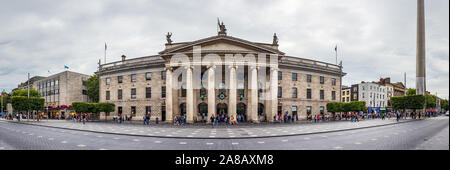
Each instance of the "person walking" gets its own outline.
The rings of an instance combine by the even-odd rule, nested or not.
[[[215,120],[214,121],[214,117],[215,116],[211,115],[210,119],[212,127],[213,128],[214,128]]]
[[[85,124],[86,114],[84,112],[82,116],[83,126]]]

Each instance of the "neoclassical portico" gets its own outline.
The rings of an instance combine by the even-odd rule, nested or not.
[[[206,121],[209,122],[209,117],[216,116],[223,113],[216,113],[218,104],[227,104],[227,115],[236,118],[239,109],[245,109],[238,107],[246,106],[246,112],[245,116],[250,122],[271,121],[274,113],[276,113],[278,104],[277,96],[278,78],[277,80],[278,66],[277,64],[279,57],[285,54],[277,50],[277,45],[267,44],[257,44],[236,38],[224,35],[220,35],[191,43],[171,44],[166,44],[167,49],[159,54],[166,60],[166,86],[167,90],[166,105],[171,105],[175,108],[178,103],[173,101],[178,100],[180,91],[185,90],[186,94],[185,98],[186,104],[186,118],[188,122],[194,122],[194,120],[199,120],[198,110],[199,104],[208,104],[207,110]],[[184,77],[180,83],[186,87],[186,89],[178,89],[174,86],[174,82],[178,82],[179,76]],[[200,90],[205,87],[207,95],[203,96],[208,100],[199,102]],[[261,102],[264,106],[265,116],[258,116],[258,107]],[[167,115],[176,115],[181,114],[174,112],[175,109],[167,109]],[[173,77],[173,70],[177,70],[178,74]],[[259,97],[258,93],[263,93],[263,97]],[[169,121],[174,117],[168,116]],[[238,89],[238,80],[241,84]],[[259,76],[263,80],[257,80]],[[240,80],[237,79],[240,73]],[[258,87],[259,83],[263,87]],[[238,90],[241,90],[238,96]],[[199,81],[203,83],[196,83]]]

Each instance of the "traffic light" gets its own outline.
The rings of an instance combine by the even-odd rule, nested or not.
[[[204,94],[202,94],[200,96],[202,101],[203,99],[204,101]]]
[[[244,97],[244,94],[240,94],[240,99],[241,101]]]

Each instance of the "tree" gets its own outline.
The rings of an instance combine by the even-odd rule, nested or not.
[[[89,104],[85,102],[74,102],[73,101],[72,106],[75,111],[75,112],[80,113],[85,113],[89,112]]]
[[[99,108],[99,112],[105,112],[105,121],[107,121],[107,115],[108,117],[110,112],[114,112],[115,110],[115,104],[111,103],[98,103],[97,106]]]
[[[426,108],[436,108],[436,103],[437,97],[434,95],[429,95],[427,94],[425,98],[426,100]]]
[[[28,105],[28,101],[27,97],[19,96],[13,96],[11,99],[11,101],[13,109],[19,112],[22,112],[27,110],[29,106]]]
[[[407,96],[411,96],[416,95],[416,89],[408,89],[406,93]]]
[[[441,109],[442,109],[446,111],[450,110],[449,109],[449,105],[448,100],[443,99],[440,101]]]
[[[406,96],[404,99],[405,104],[407,109],[415,109],[413,110],[419,109],[423,109],[424,107],[425,100],[425,96],[423,95],[413,95],[411,96]]]
[[[86,87],[87,91],[87,96],[94,102],[99,102],[99,79],[97,75],[93,75],[95,76],[91,76],[90,78],[83,82],[83,83]]]
[[[21,90],[16,90],[11,93],[11,96],[19,96],[28,97],[28,90],[26,89],[19,89]],[[34,88],[30,88],[30,97],[41,97],[40,93],[35,89]]]
[[[406,105],[405,98],[404,96],[399,96],[395,97],[391,97],[391,105],[393,109],[397,110],[401,110],[406,109]]]

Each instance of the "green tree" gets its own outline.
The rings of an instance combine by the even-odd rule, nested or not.
[[[441,105],[441,109],[445,110],[446,111],[450,110],[449,109],[449,104],[448,100],[442,99],[441,98],[440,105]]]
[[[423,95],[414,95],[410,96],[406,96],[404,100],[407,109],[414,109],[414,110],[418,109],[422,109],[424,108],[425,100],[425,96]]]
[[[404,96],[399,96],[395,97],[391,97],[391,105],[393,109],[398,110],[402,110],[406,108],[405,96],[404,98]]]
[[[90,78],[83,82],[83,83],[86,87],[87,91],[87,95],[92,101],[96,103],[99,102],[99,79],[97,75],[93,75],[95,76],[91,76]]]
[[[408,89],[406,93],[407,96],[411,96],[416,95],[416,89]]]
[[[427,94],[425,98],[426,100],[426,108],[436,108],[436,103],[437,97],[434,95],[429,95]]]
[[[98,103],[97,105],[99,113],[100,112],[105,112],[105,121],[107,121],[107,115],[108,117],[110,112],[114,112],[115,110],[115,104],[111,103]]]
[[[11,93],[11,96],[20,96],[27,97],[28,95],[28,90],[26,89],[22,89],[20,90],[16,90]],[[32,88],[30,88],[30,97],[41,97],[41,95],[36,89]]]

